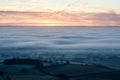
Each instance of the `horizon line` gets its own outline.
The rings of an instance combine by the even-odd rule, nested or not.
[[[63,26],[65,25],[59,26],[34,26],[36,25],[31,26],[27,26],[19,25],[2,25],[4,26],[0,25],[0,27],[120,27],[120,26],[67,26],[69,25],[65,26],[67,25]]]

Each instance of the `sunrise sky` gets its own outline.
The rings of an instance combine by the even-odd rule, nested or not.
[[[17,26],[15,25],[22,26],[119,26],[120,24],[120,0],[0,0],[0,26],[6,26],[10,25]]]

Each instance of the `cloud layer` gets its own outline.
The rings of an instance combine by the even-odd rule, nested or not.
[[[120,24],[120,14],[116,13],[112,11],[102,12],[96,12],[92,13],[88,12],[68,12],[64,11],[48,12],[27,12],[11,11],[0,11],[0,25],[21,25],[28,26],[26,25],[31,26],[50,26],[48,25],[55,26],[59,25],[62,26],[119,26]]]

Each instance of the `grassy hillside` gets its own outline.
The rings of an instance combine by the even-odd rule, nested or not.
[[[4,72],[4,76],[0,76],[0,80],[9,80],[8,77],[12,79],[10,80],[48,80],[53,78],[54,77],[45,74],[36,69],[36,67],[35,66],[25,65],[2,65],[1,63],[0,68],[0,70]],[[26,71],[22,70],[25,69],[26,69]]]
[[[77,76],[87,74],[98,73],[110,71],[114,70],[103,66],[95,65],[88,65],[74,64],[68,64],[70,65],[66,65],[54,67],[44,69],[45,71],[53,74],[64,74],[68,76]]]
[[[6,65],[0,64],[0,71],[3,71],[4,73],[4,75],[0,75],[0,80],[120,80],[120,71],[118,70],[112,69],[101,65],[93,64],[69,64],[57,65],[53,66],[45,67],[39,69],[34,66],[36,65]]]
[[[77,76],[70,79],[74,80],[76,77],[76,79],[85,80],[120,80],[120,71],[118,70],[114,70],[116,71],[111,71],[99,73],[88,74],[79,76],[77,78]]]

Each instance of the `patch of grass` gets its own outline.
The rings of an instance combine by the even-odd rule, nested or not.
[[[10,77],[13,79],[11,80],[49,80],[53,78],[54,77],[49,76],[45,76],[35,75],[14,75]]]

